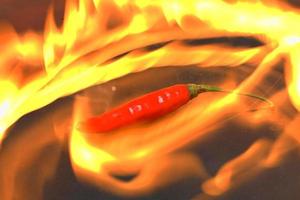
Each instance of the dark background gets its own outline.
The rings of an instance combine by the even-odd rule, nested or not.
[[[108,88],[112,85],[116,85],[119,89],[112,100],[112,104],[118,104],[118,99],[126,97],[128,98],[175,83],[194,82],[211,84],[224,79],[228,76],[232,76],[241,82],[248,74],[244,72],[244,68],[249,68],[249,66],[243,66],[239,68],[230,70],[225,67],[220,67],[207,70],[191,66],[185,68],[175,69],[171,67],[162,69],[154,69],[124,77],[104,84],[87,89],[90,92],[102,88]],[[292,200],[296,200],[300,199],[300,191],[299,193],[300,179],[299,171],[300,165],[300,160],[298,156],[298,150],[292,150],[285,158],[279,167],[269,169],[263,172],[223,195],[218,197],[203,196],[201,199],[239,200],[239,199],[252,200],[282,200],[287,199]],[[257,139],[264,137],[272,140],[276,139],[277,131],[280,132],[280,129],[274,129],[274,125],[268,124],[254,128],[243,124],[242,127],[236,118],[226,124],[216,133],[199,143],[193,144],[190,148],[199,155],[203,161],[208,171],[213,174],[227,161],[243,152],[252,143]],[[53,177],[44,187],[43,198],[47,200],[58,200],[103,199],[107,200],[114,199],[128,199],[124,197],[119,197],[101,190],[90,185],[79,183],[76,179],[71,169],[68,153],[68,145],[66,141],[60,154],[61,154],[58,168]],[[64,1],[36,0],[0,0],[0,19],[8,22],[14,25],[15,29],[19,32],[23,32],[30,29],[38,31],[42,31],[48,7],[51,1],[55,8],[57,24],[61,24],[63,20]],[[39,110],[22,117],[10,130],[10,136],[4,141],[3,150],[8,149],[22,133],[22,130],[34,123],[41,118],[53,118],[56,112],[52,110],[57,110],[63,112],[66,116],[71,115],[72,111],[73,96],[69,96],[61,99]],[[159,199],[177,199],[181,200],[190,199],[201,192],[200,188],[201,180],[195,180],[191,179],[175,183],[148,196],[135,198],[148,200]],[[38,163],[42,161],[47,162],[47,158],[58,145],[55,142],[48,146],[44,147],[39,159],[33,164],[32,168],[24,170],[18,177],[20,182],[31,184],[33,189],[25,191],[26,195],[34,197],[30,192],[34,192],[34,180],[32,180],[35,174],[41,167]],[[276,80],[278,88],[285,86],[282,78],[278,81],[278,73],[282,75],[282,67],[279,65],[277,70],[268,77],[267,83],[271,84]],[[299,4],[297,0],[289,2],[295,6]],[[246,41],[242,38],[234,43],[241,43]],[[152,82],[153,77],[161,81]],[[255,69],[250,67],[250,72]],[[54,124],[47,124],[50,127]],[[51,128],[49,128],[48,132],[51,132]],[[246,40],[250,43],[254,42]]]

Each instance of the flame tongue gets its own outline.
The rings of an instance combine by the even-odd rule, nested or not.
[[[223,88],[236,88],[235,93],[250,93],[260,88],[271,97],[274,104],[280,108],[271,114],[266,111],[255,113],[250,118],[243,116],[241,121],[257,126],[264,123],[274,123],[286,130],[285,124],[280,120],[297,121],[300,107],[299,70],[300,65],[298,55],[300,32],[297,27],[300,20],[299,10],[290,7],[278,0],[270,6],[260,1],[251,1],[233,2],[217,0],[201,0],[181,1],[177,0],[137,1],[124,0],[104,1],[97,0],[77,1],[67,0],[63,27],[57,27],[54,19],[53,8],[49,10],[44,33],[27,32],[18,36],[10,26],[0,24],[0,41],[2,45],[0,51],[0,144],[8,128],[24,115],[41,108],[62,97],[67,96],[94,85],[98,85],[131,73],[143,71],[150,68],[170,66],[175,67],[193,65],[211,70],[215,67],[227,66],[227,70],[246,75],[237,77],[229,76],[217,85]],[[247,104],[240,96],[220,94],[215,96],[206,93],[202,99],[196,98],[186,107],[151,124],[141,124],[107,136],[94,136],[90,138],[75,127],[76,123],[87,117],[90,108],[80,100],[76,99],[73,122],[74,126],[70,136],[70,151],[73,167],[79,177],[85,178],[101,187],[109,185],[107,189],[122,195],[142,194],[157,189],[155,185],[163,186],[181,177],[192,175],[207,179],[208,175],[203,168],[200,160],[186,153],[172,154],[192,141],[202,139],[208,133],[220,126],[219,122],[230,116],[253,107],[254,102]],[[290,133],[297,131],[297,123],[292,123],[277,141],[259,140],[249,147],[247,151],[221,167],[216,176],[211,178],[202,185],[203,191],[210,195],[221,195],[233,186],[233,176],[242,173],[255,163],[261,168],[274,165],[282,153],[271,149],[272,143],[287,145],[286,136],[298,142],[298,135]],[[285,60],[284,67],[287,91],[274,89],[275,85],[265,85],[265,80],[276,72],[274,68],[281,60]],[[233,45],[229,42],[217,43],[214,39],[238,37],[252,37],[261,44],[250,48],[242,45]],[[110,174],[113,170],[115,174],[141,172],[139,176],[128,184],[116,179]],[[167,173],[177,159],[183,162],[173,172],[179,176],[167,176],[161,183],[157,180],[161,175]],[[109,105],[103,100],[99,106],[105,110]],[[258,66],[249,73],[250,66]],[[257,103],[254,107],[262,108]],[[154,82],[158,79],[153,75]],[[285,111],[286,106],[291,110]],[[280,81],[277,77],[275,82]],[[104,92],[103,97],[108,94]]]

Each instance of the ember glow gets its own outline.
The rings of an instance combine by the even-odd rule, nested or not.
[[[37,32],[16,33],[11,25],[0,24],[0,94],[0,144],[10,137],[9,130],[21,117],[44,107],[65,96],[74,95],[74,109],[68,134],[62,133],[60,128],[56,128],[56,140],[69,140],[69,151],[73,169],[78,179],[120,196],[139,196],[148,194],[186,177],[197,177],[203,181],[199,186],[205,195],[216,197],[222,195],[243,182],[269,168],[278,166],[286,153],[291,149],[296,148],[299,142],[297,132],[299,128],[300,92],[300,62],[299,55],[300,29],[298,25],[300,18],[299,10],[281,1],[267,1],[175,0],[157,0],[153,1],[135,0],[88,0],[82,1],[68,0],[66,4],[63,24],[58,27],[55,21],[53,6],[49,9],[43,33]],[[77,93],[87,88],[103,84],[125,76],[152,68],[175,67],[179,68],[191,66],[209,70],[223,65],[229,70],[235,70],[242,66],[255,66],[254,71],[241,81],[229,76],[217,84],[221,88],[234,89],[238,92],[256,92],[257,88],[266,89],[261,85],[278,65],[282,65],[284,73],[280,74],[285,80],[285,88],[274,89],[271,82],[264,92],[275,103],[275,109],[270,109],[266,104],[232,94],[204,94],[177,111],[152,122],[138,124],[106,134],[90,135],[77,129],[78,122],[95,113],[95,106],[100,114],[111,107],[109,95],[115,90],[98,94],[98,99],[93,99],[88,95]],[[223,127],[227,120],[238,115],[241,124],[257,127],[265,123],[272,123],[282,131],[273,139],[259,138],[242,153],[225,163],[212,175],[205,168],[203,162],[194,154],[183,149],[217,131]],[[187,45],[193,41],[209,41],[216,38],[248,38],[260,43],[250,48],[242,45],[233,45],[228,42],[208,42],[197,45]],[[137,175],[129,182],[116,179],[113,175]],[[6,197],[11,197],[14,192],[13,186],[4,189]],[[254,109],[258,110],[250,114],[246,112]],[[288,106],[292,112],[284,111]],[[151,49],[154,45],[162,45]]]

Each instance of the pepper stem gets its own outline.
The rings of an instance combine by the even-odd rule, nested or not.
[[[225,90],[221,88],[214,86],[199,84],[201,85],[195,84],[188,84],[188,88],[190,92],[191,98],[193,98],[197,96],[199,94],[205,92],[222,92],[234,94],[243,96],[247,96],[253,98],[258,99],[267,103],[272,107],[274,106],[273,102],[264,97],[258,95],[247,93],[241,93],[230,90]]]

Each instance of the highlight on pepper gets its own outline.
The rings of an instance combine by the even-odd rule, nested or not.
[[[144,120],[149,120],[158,118],[174,111],[190,101],[192,99],[196,97],[201,93],[208,92],[220,92],[233,93],[239,95],[255,98],[268,103],[270,107],[273,107],[273,103],[269,100],[263,97],[254,94],[246,93],[238,93],[213,86],[199,84],[178,84],[158,90],[139,97],[117,107],[102,114],[98,116],[94,116],[83,121],[79,123],[78,128],[83,131],[89,133],[103,133],[115,130],[119,128],[127,126],[139,121]]]

